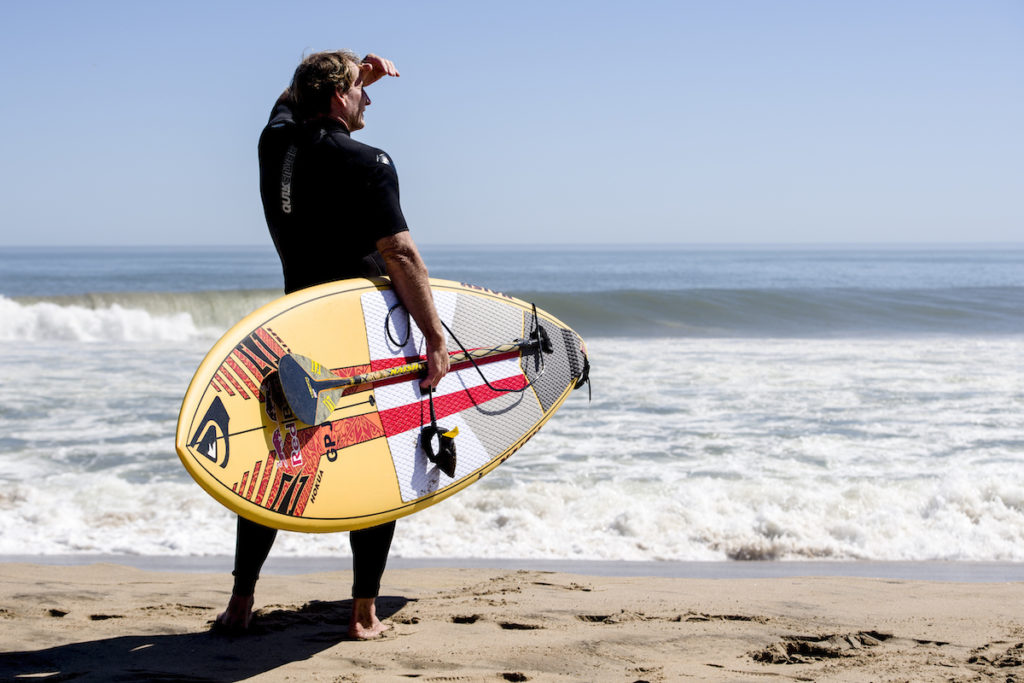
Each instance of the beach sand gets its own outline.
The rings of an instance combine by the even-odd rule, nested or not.
[[[0,680],[175,681],[736,681],[767,679],[829,681],[1024,681],[1024,617],[1020,616],[1024,583],[971,583],[828,576],[712,579],[599,576],[522,569],[446,568],[391,569],[386,573],[377,610],[391,628],[383,638],[368,643],[346,640],[351,574],[347,571],[263,576],[258,587],[254,631],[241,637],[210,633],[211,621],[227,601],[231,580],[222,573],[163,572],[112,564],[68,566],[0,562]]]

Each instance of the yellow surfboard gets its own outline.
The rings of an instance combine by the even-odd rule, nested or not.
[[[385,278],[346,280],[301,290],[264,305],[231,328],[206,355],[186,391],[177,425],[176,450],[189,473],[213,498],[249,520],[280,529],[313,532],[349,530],[372,526],[421,510],[467,487],[510,457],[555,413],[571,391],[586,380],[589,367],[583,340],[565,324],[529,303],[483,288],[432,278],[434,303],[446,328],[453,368],[430,396],[420,392],[418,366],[424,357],[424,341]]]

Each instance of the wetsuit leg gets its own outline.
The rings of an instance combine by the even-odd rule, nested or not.
[[[241,596],[252,595],[262,567],[276,538],[277,530],[256,523],[239,516],[237,526],[233,594]]]
[[[354,580],[352,591],[352,598],[372,598],[377,597],[395,529],[395,522],[393,521],[377,526],[350,532],[349,538],[353,556],[353,568]]]

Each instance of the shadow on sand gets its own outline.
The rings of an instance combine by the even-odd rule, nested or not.
[[[243,680],[310,657],[346,640],[352,600],[325,602],[315,600],[299,608],[257,612],[249,632],[238,636],[224,635],[213,631],[168,635],[131,635],[60,645],[44,650],[0,653],[0,681],[198,681],[223,682]],[[385,619],[400,611],[410,600],[402,597],[382,596],[377,599],[378,618]]]

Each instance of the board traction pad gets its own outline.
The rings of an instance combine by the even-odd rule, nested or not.
[[[520,436],[543,417],[543,411],[530,390],[504,393],[492,391],[484,382],[484,376],[491,385],[523,389],[527,383],[517,358],[454,371],[442,379],[433,395],[438,422],[447,429],[458,428],[456,472],[450,478],[429,461],[420,443],[420,429],[429,422],[429,399],[422,397],[417,380],[380,388],[376,392],[378,409],[383,417],[400,410],[408,417],[404,422],[385,420],[385,428],[403,502],[409,502],[433,493],[479,469],[513,445]],[[468,349],[523,337],[524,317],[521,311],[479,297],[448,292],[436,292],[434,298],[439,315],[457,339],[449,339],[449,347],[457,341]],[[364,293],[361,298],[368,337],[371,362],[422,356],[426,352],[422,334],[405,316],[387,315],[399,303],[393,289]],[[487,419],[503,415],[504,420]],[[386,323],[393,333],[385,333]],[[394,342],[403,340],[407,342],[400,346]],[[416,406],[410,415],[409,406]]]

